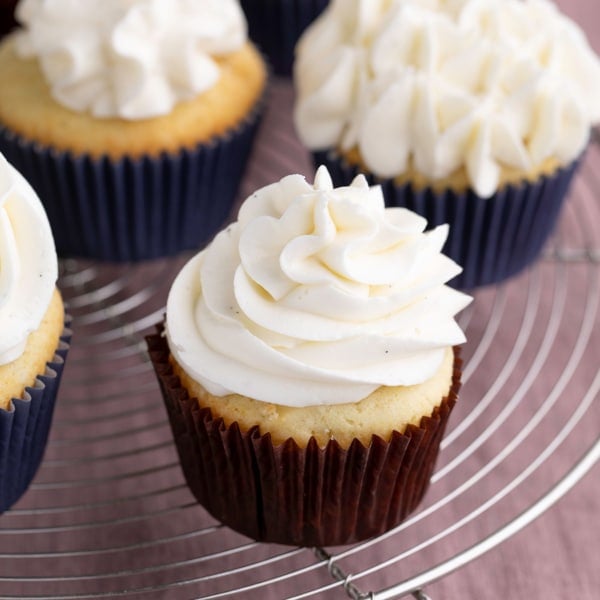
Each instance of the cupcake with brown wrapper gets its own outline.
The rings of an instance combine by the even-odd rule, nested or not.
[[[425,4],[416,0],[380,2],[334,0],[324,14],[306,31],[298,46],[295,79],[298,95],[295,118],[300,138],[315,155],[315,164],[327,165],[337,186],[348,183],[358,173],[366,173],[370,182],[382,185],[388,206],[404,206],[426,217],[431,227],[446,222],[451,226],[445,252],[465,268],[452,285],[469,288],[503,281],[533,262],[554,229],[576,167],[588,141],[591,125],[600,121],[600,64],[579,28],[546,0],[462,0],[452,3]]]
[[[232,0],[170,1],[106,2],[96,6],[84,3],[66,11],[63,2],[42,3],[37,0],[23,0],[16,11],[23,28],[1,41],[0,62],[4,84],[0,90],[0,148],[24,174],[38,192],[48,212],[59,254],[117,261],[139,260],[169,255],[201,246],[220,228],[231,210],[263,109],[267,70],[262,56],[246,38],[246,24],[240,6]]]
[[[49,225],[38,198],[22,176],[0,155],[0,330],[2,334],[0,338],[0,512],[4,512],[16,502],[28,487],[40,464],[48,437],[57,392],[68,348],[70,333],[61,297],[56,287],[58,271],[56,254]]]
[[[465,339],[453,318],[471,299],[443,285],[461,269],[440,253],[448,227],[424,233],[425,220],[405,209],[385,209],[380,188],[370,188],[362,176],[347,187],[335,189],[326,170],[320,169],[312,186],[297,174],[257,191],[243,203],[237,220],[182,269],[169,293],[165,331],[148,338],[151,357],[158,375],[186,479],[196,497],[218,520],[257,540],[302,545],[331,545],[348,543],[379,534],[399,523],[421,500],[433,469],[441,438],[460,385],[460,361],[452,348]]]

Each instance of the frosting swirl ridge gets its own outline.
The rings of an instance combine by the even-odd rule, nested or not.
[[[10,363],[22,354],[29,334],[38,328],[48,308],[55,286],[58,274],[58,264],[50,227],[44,210],[36,194],[24,178],[0,155],[0,332],[0,365]]]
[[[218,235],[209,247],[188,262],[173,284],[167,303],[167,336],[172,354],[185,371],[217,397],[236,392],[258,400],[293,406],[343,403],[362,400],[380,386],[412,385],[426,381],[438,370],[447,347],[464,342],[465,338],[453,317],[470,302],[470,297],[443,285],[462,270],[440,252],[448,233],[445,225],[423,234],[427,221],[406,209],[385,208],[380,187],[369,187],[364,177],[358,176],[351,186],[334,189],[328,172],[321,166],[312,186],[301,175],[292,175],[257,191],[241,207],[237,221]]]
[[[296,126],[303,142],[313,150],[337,148],[344,152],[357,148],[368,170],[381,177],[393,178],[412,168],[434,181],[448,176],[464,167],[470,184],[481,197],[491,196],[498,188],[502,166],[527,172],[551,157],[566,165],[578,157],[588,141],[590,125],[600,120],[600,64],[579,27],[563,15],[549,0],[334,0],[298,43],[295,76],[298,98],[295,113]]]
[[[58,102],[75,111],[88,112],[99,118],[145,119],[169,113],[178,102],[192,98],[211,88],[220,77],[220,69],[216,58],[240,49],[246,40],[246,22],[239,4],[233,0],[107,0],[97,3],[67,0],[23,0],[17,8],[17,18],[25,28],[19,35],[17,49],[23,57],[37,57],[53,96]]]

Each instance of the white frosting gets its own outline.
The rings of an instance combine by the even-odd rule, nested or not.
[[[12,362],[22,354],[29,334],[38,328],[48,308],[58,276],[57,258],[50,228],[45,212],[36,194],[27,181],[0,155],[0,365]]]
[[[149,118],[169,113],[178,102],[193,98],[214,86],[220,76],[220,68],[214,57],[228,54],[241,48],[247,38],[245,18],[237,0],[105,0],[94,2],[87,0],[22,0],[17,9],[17,17],[26,29],[19,35],[17,49],[22,56],[38,58],[54,99],[74,111],[88,112],[99,118],[117,117],[130,120]]]
[[[462,269],[440,252],[447,235],[447,225],[423,234],[427,221],[404,208],[385,208],[380,187],[370,187],[361,175],[350,186],[334,189],[328,171],[321,167],[312,186],[301,175],[292,175],[259,190],[242,204],[237,221],[217,236],[210,246],[187,263],[172,286],[167,303],[167,336],[171,352],[186,372],[215,396],[237,393],[279,405],[300,406],[351,402],[363,399],[380,386],[412,385],[426,381],[438,371],[446,349],[465,340],[453,316],[470,302],[471,298],[444,285]]]
[[[496,192],[502,165],[526,171],[552,157],[567,165],[581,153],[587,142],[591,124],[600,121],[600,63],[590,48],[582,31],[545,0],[335,0],[305,34],[298,45],[295,78],[298,93],[295,120],[302,141],[313,150],[336,148],[346,151],[356,147],[370,172],[387,179],[404,173],[411,160],[418,171],[432,180],[443,178],[464,166],[473,189],[485,198]]]

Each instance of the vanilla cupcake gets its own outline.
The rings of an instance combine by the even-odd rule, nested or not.
[[[455,348],[465,337],[453,318],[471,299],[443,284],[461,269],[439,252],[447,236],[447,225],[424,234],[425,219],[403,208],[385,209],[381,190],[359,176],[350,186],[334,189],[326,169],[321,168],[312,186],[296,174],[257,191],[242,204],[237,221],[218,235],[208,248],[190,260],[178,275],[169,294],[164,334],[148,338],[150,352],[161,386],[186,479],[197,500],[221,522],[257,540],[309,546],[343,544],[377,535],[397,525],[421,501],[434,466],[440,441],[460,386],[460,363]]]
[[[0,154],[0,330],[2,334],[0,338],[0,512],[7,510],[26,490],[40,463],[46,443],[51,422],[56,395],[68,347],[69,332],[65,327],[64,308],[56,284],[58,271],[56,254],[49,224],[41,204],[35,193],[22,176]]]
[[[299,37],[306,28],[323,10],[330,0],[241,0],[241,5],[247,17],[250,36],[266,55],[275,73],[279,75],[289,76],[292,71],[295,47]]]
[[[358,172],[368,172],[370,181],[381,183],[388,206],[405,206],[425,216],[432,227],[446,221],[451,227],[445,251],[465,269],[454,285],[467,288],[502,281],[532,263],[553,230],[577,163],[587,144],[592,123],[600,121],[600,65],[580,29],[546,0],[459,0],[455,2],[336,0],[307,31],[298,46],[295,79],[298,96],[294,117],[301,140],[315,153],[315,162],[327,164],[337,185],[347,182]]]
[[[16,14],[23,27],[0,43],[0,148],[34,185],[47,209],[59,255],[88,257],[107,260],[136,260],[158,257],[201,246],[221,226],[231,210],[257,128],[266,84],[266,67],[260,54],[247,40],[245,18],[236,0],[146,0],[73,3],[67,0],[21,0]]]

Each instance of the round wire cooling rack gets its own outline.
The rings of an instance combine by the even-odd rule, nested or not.
[[[600,163],[600,142],[591,145],[562,216],[559,229],[538,264],[507,284],[477,291],[474,302],[460,318],[466,333],[464,383],[427,496],[418,511],[393,531],[364,543],[336,549],[302,549],[255,543],[218,524],[196,503],[184,483],[153,371],[146,355],[144,337],[161,319],[170,283],[188,256],[135,265],[108,265],[63,261],[60,284],[72,314],[75,333],[44,463],[30,489],[15,507],[0,518],[0,597],[60,599],[109,598],[147,599],[238,598],[342,598],[383,600],[410,595],[425,600],[424,587],[493,548],[539,516],[579,481],[600,458],[600,375],[596,361],[588,358],[600,345],[600,213],[595,191],[600,189],[600,176],[593,168]],[[286,83],[275,82],[268,113],[240,195],[292,172],[311,173],[308,161],[294,135],[290,118],[291,90]]]

